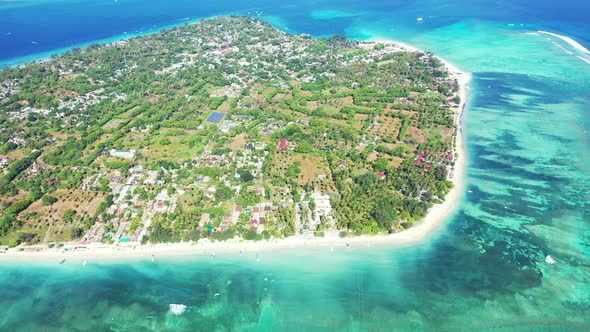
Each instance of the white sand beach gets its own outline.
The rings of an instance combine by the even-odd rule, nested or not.
[[[80,260],[89,259],[109,260],[135,258],[145,258],[182,255],[210,255],[214,253],[229,253],[234,254],[272,251],[281,249],[300,248],[317,248],[323,250],[375,246],[400,247],[418,244],[427,240],[435,233],[445,227],[446,223],[457,209],[464,191],[464,181],[466,161],[466,155],[464,137],[461,127],[461,120],[468,97],[468,85],[471,78],[469,74],[462,72],[450,63],[439,58],[446,66],[452,76],[458,80],[460,87],[460,94],[461,102],[455,115],[455,120],[458,130],[456,134],[456,150],[458,157],[455,161],[454,175],[452,179],[454,187],[449,193],[442,204],[436,205],[430,209],[426,217],[408,230],[390,235],[365,236],[340,238],[338,230],[326,232],[326,237],[317,237],[309,239],[299,236],[285,239],[253,242],[253,241],[232,240],[223,242],[211,242],[207,239],[201,240],[197,243],[184,243],[126,246],[113,246],[101,244],[80,245],[76,243],[67,244],[62,248],[48,248],[44,245],[10,249],[0,255],[0,260],[58,260],[71,258]],[[393,44],[401,50],[412,51],[421,51],[413,47],[396,41],[386,40],[373,40],[374,43],[382,43]],[[84,247],[78,251],[75,247]]]

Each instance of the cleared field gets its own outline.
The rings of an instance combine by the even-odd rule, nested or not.
[[[391,158],[388,164],[388,166],[393,168],[397,168],[402,164],[405,159],[397,157],[392,157],[394,158]]]
[[[442,140],[445,142],[451,143],[453,138],[453,130],[455,129],[451,128],[442,126],[438,128],[440,128],[440,133],[442,137]]]
[[[5,155],[10,159],[14,161],[25,157],[29,154],[28,153],[26,150],[20,149],[16,149],[18,150],[13,150],[6,153]]]
[[[426,143],[427,139],[424,133],[424,131],[414,126],[409,126],[407,132],[411,137],[419,143]]]
[[[398,136],[400,128],[402,123],[401,119],[397,118],[387,117],[379,117],[379,120],[371,128],[369,132],[371,136],[377,136],[383,138],[389,137],[390,138],[395,138]]]
[[[197,209],[197,207],[203,207],[203,198],[202,194],[203,194],[200,190],[195,188],[190,188],[192,189],[185,193],[178,198],[177,204],[182,207],[183,211],[193,211]]]
[[[354,117],[356,120],[361,121],[366,121],[369,117],[369,115],[367,114],[355,114]]]
[[[36,235],[34,242],[40,242],[45,243],[55,241],[70,241],[73,237],[72,230],[82,227],[79,222],[75,221],[78,218],[82,218],[87,219],[94,216],[97,208],[103,202],[106,197],[106,193],[85,191],[78,189],[71,190],[59,189],[50,195],[58,199],[58,201],[52,205],[46,206],[42,204],[41,200],[34,203],[20,214],[20,218],[24,223],[18,233],[15,235],[27,233]],[[65,222],[62,218],[65,212],[70,209],[76,211],[76,216],[72,222]]]
[[[185,142],[181,142],[182,139],[178,137],[171,137],[167,139],[171,142],[168,144],[162,144],[162,142],[155,142],[139,150],[142,154],[145,157],[149,160],[162,160],[179,161],[193,158],[199,155],[202,149],[195,147],[191,147]]]
[[[55,146],[59,147],[64,145],[67,141],[68,139],[72,139],[76,140],[81,138],[79,134],[70,134],[54,132],[53,131],[52,135],[55,139]]]
[[[104,201],[106,194],[101,192],[86,191],[79,189],[68,190],[64,189],[59,189],[50,195],[54,197],[58,199],[58,200],[54,205],[44,206],[40,200],[34,203],[22,213],[26,214],[39,215],[44,216],[39,220],[45,223],[58,222],[62,223],[62,217],[65,211],[69,209],[75,210],[77,212],[77,216],[86,217],[90,217],[94,215],[99,204]],[[31,220],[27,220],[24,222],[28,222]]]
[[[129,119],[124,119],[118,118],[120,119],[113,119],[101,127],[104,129],[114,129],[118,127],[121,123],[123,123]]]
[[[128,133],[120,142],[120,148],[125,149],[137,149],[143,156],[149,160],[154,160],[163,159],[173,161],[178,161],[193,158],[201,151],[200,144],[191,144],[196,139],[200,139],[202,135],[199,135],[196,130],[168,129],[164,129],[157,135],[150,135],[146,133]]]
[[[148,134],[139,132],[134,132],[136,133],[129,133],[122,137],[120,141],[121,147],[124,147],[124,149],[137,149],[147,138]]]
[[[247,143],[247,137],[248,137],[247,133],[242,133],[236,136],[235,136],[229,146],[230,149],[235,152],[244,150]]]
[[[229,101],[224,101],[217,110],[217,111],[224,112],[229,112],[231,110],[231,106]]]
[[[299,186],[310,185],[324,192],[331,191],[335,191],[335,187],[332,178],[331,171],[327,163],[323,157],[310,155],[295,155],[291,153],[278,153],[271,164],[271,172],[274,174],[279,174],[280,176],[288,178],[289,169],[295,168],[299,168],[299,173],[294,180]]]

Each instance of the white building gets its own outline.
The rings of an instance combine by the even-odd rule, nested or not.
[[[134,159],[136,154],[136,151],[134,150],[123,150],[111,149],[109,152],[111,157],[117,158],[128,159]]]
[[[333,219],[332,208],[329,195],[325,195],[319,192],[315,192],[311,194],[311,198],[315,203],[315,209],[314,213],[315,217],[315,223],[318,224],[320,223],[320,216],[324,216],[332,225],[334,221]]]

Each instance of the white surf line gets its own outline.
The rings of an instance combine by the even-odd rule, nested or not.
[[[570,51],[566,49],[560,45],[554,42],[551,43],[553,44],[565,52],[571,55],[574,55],[573,52]]]
[[[576,57],[585,62],[589,64],[590,64],[590,60],[585,59],[579,56],[576,56]]]
[[[569,37],[545,31],[540,30],[536,31],[543,34],[546,34],[560,39],[564,41],[576,49],[586,54],[590,55],[590,50],[587,49],[582,45],[573,39]]]

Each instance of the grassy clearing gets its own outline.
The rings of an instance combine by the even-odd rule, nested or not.
[[[402,123],[401,119],[397,118],[387,117],[380,117],[376,124],[372,126],[369,132],[371,136],[377,136],[383,138],[394,138],[398,136]]]

